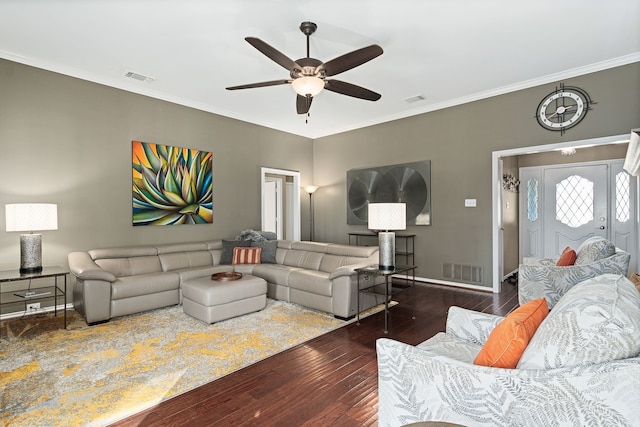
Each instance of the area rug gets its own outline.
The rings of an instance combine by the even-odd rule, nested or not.
[[[3,426],[103,426],[180,394],[349,323],[336,319],[330,315],[293,304],[268,299],[267,307],[262,311],[209,325],[184,314],[181,305],[114,319],[107,323],[90,327],[72,315],[68,329],[48,330],[33,335],[14,327],[0,342],[0,415]],[[369,310],[368,314],[383,310],[382,305]]]

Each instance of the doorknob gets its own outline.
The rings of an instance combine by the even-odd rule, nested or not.
[[[605,226],[604,226],[597,227],[601,230],[604,230],[605,228]]]

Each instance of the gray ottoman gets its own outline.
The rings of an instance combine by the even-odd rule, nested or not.
[[[266,305],[267,284],[264,279],[249,275],[245,273],[241,279],[229,281],[216,281],[207,276],[186,281],[182,284],[183,306],[184,313],[207,323],[212,323],[264,309]]]

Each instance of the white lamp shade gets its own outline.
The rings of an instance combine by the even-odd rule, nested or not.
[[[6,219],[6,232],[21,231],[55,230],[58,228],[57,217],[57,204],[48,204],[36,203],[34,204],[9,204],[5,205]]]
[[[319,187],[320,186],[308,185],[303,187],[305,191],[309,194],[313,194]]]
[[[402,230],[406,229],[406,203],[369,203],[368,208],[368,228],[372,230]]]
[[[294,91],[298,94],[302,96],[315,96],[323,90],[325,83],[323,80],[317,77],[309,76],[304,77],[300,77],[293,80],[291,84]]]

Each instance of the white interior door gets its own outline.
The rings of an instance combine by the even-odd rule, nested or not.
[[[282,208],[278,211],[280,214],[280,233],[277,238],[282,238],[283,230],[287,230],[286,238],[292,240],[300,240],[300,172],[294,171],[261,167],[261,189],[262,207],[261,218],[263,230],[267,231],[266,223],[272,221],[269,217],[274,215],[273,210],[274,208],[270,207],[271,213],[265,211],[266,199],[275,197],[272,190],[265,190],[272,175],[280,177],[282,186],[286,180],[291,182],[292,193],[287,193],[286,201],[281,201],[279,205]],[[280,187],[280,197],[282,198],[282,191],[283,187]],[[277,229],[277,222],[275,226],[268,226]],[[278,206],[277,198],[274,202]],[[286,211],[286,215],[281,214]]]
[[[282,223],[281,206],[282,200],[280,187],[281,180],[271,178],[267,178],[264,184],[263,213],[263,223],[262,227],[263,231],[268,231],[276,233],[278,239],[282,239]]]

